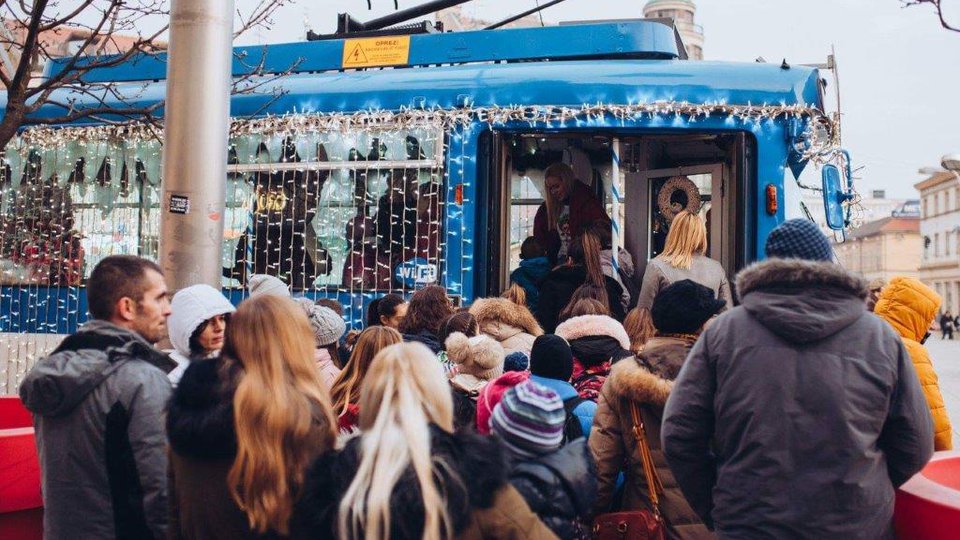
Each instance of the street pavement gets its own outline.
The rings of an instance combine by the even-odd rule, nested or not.
[[[931,336],[925,344],[930,352],[935,369],[939,378],[940,386],[952,425],[953,433],[954,449],[960,449],[960,337],[955,336],[954,340],[941,340],[938,331],[937,335]]]

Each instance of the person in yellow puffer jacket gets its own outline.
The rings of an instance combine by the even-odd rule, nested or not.
[[[874,309],[875,314],[887,321],[899,334],[911,358],[914,365],[933,418],[935,451],[952,450],[952,431],[950,422],[938,382],[938,378],[927,350],[923,345],[931,323],[935,318],[941,304],[940,296],[917,279],[905,277],[894,277],[882,291]]]

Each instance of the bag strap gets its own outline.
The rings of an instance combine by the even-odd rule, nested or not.
[[[659,494],[663,492],[663,485],[653,462],[653,457],[646,437],[646,433],[641,412],[637,403],[631,401],[630,408],[633,426],[633,432],[637,441],[643,469],[647,482],[649,497],[653,507],[655,515],[659,517],[661,515],[659,501]]]

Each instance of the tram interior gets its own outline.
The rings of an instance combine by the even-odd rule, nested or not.
[[[670,223],[670,215],[684,208],[697,212],[706,220],[708,232],[708,255],[722,263],[731,274],[743,265],[746,243],[744,212],[750,195],[743,187],[749,185],[747,176],[754,174],[752,138],[742,133],[654,133],[650,134],[582,133],[531,133],[495,133],[488,142],[491,146],[487,202],[492,211],[486,227],[489,265],[482,286],[487,294],[499,293],[509,285],[509,274],[520,265],[520,243],[533,234],[534,218],[543,201],[545,169],[554,162],[568,163],[577,176],[604,205],[609,216],[619,223],[619,243],[632,257],[635,271],[632,277],[638,285],[648,262],[662,251]],[[619,146],[620,204],[615,216],[612,190],[614,167],[613,148]]]

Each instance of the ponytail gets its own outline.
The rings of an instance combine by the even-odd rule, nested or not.
[[[605,276],[602,271],[601,258],[601,241],[594,232],[587,230],[574,240],[570,252],[570,256],[576,264],[584,266],[586,273],[586,283],[597,287],[600,291],[600,301],[609,306],[609,300],[606,288]]]

